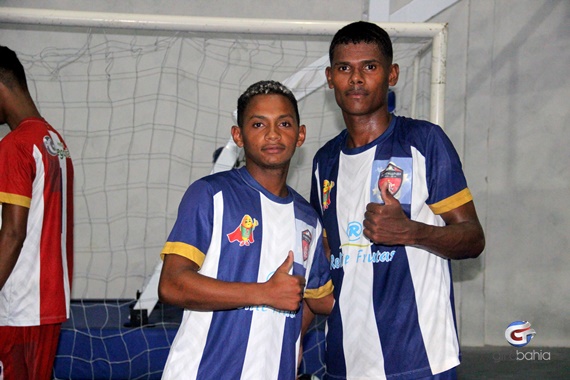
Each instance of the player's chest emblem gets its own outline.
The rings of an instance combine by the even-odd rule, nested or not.
[[[240,224],[236,228],[233,232],[226,235],[230,243],[238,242],[240,246],[248,246],[255,242],[254,237],[254,229],[259,225],[257,219],[251,217],[251,216],[247,214],[243,216]]]
[[[312,232],[307,229],[302,232],[302,245],[303,257],[303,261],[307,261],[309,255],[311,242],[312,242]]]
[[[392,195],[396,195],[400,189],[403,181],[404,175],[404,170],[393,163],[391,161],[384,170],[380,173],[378,181],[378,189],[380,189],[383,184],[387,182],[388,184],[388,189]]]
[[[325,179],[323,182],[322,195],[322,202],[323,210],[329,209],[328,208],[331,202],[331,191],[335,184],[333,181],[330,181]]]

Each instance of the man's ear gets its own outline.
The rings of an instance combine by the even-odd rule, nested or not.
[[[10,90],[4,83],[0,82],[0,125],[7,124],[11,128],[8,124],[7,116],[12,112],[8,109],[17,106],[14,101],[12,94]],[[17,126],[13,126],[14,128]]]
[[[392,64],[390,68],[389,79],[389,85],[393,87],[394,86],[397,84],[399,76],[399,65],[397,64]]]
[[[302,146],[305,140],[306,136],[306,129],[305,125],[300,125],[299,127],[299,131],[296,147],[298,147]]]
[[[242,131],[240,127],[235,125],[231,127],[231,134],[234,141],[239,148],[243,148],[243,140]]]
[[[331,70],[332,70],[330,66],[325,69],[325,74],[327,79],[328,87],[331,89],[333,89],[332,80]]]

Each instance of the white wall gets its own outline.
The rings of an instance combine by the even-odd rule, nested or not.
[[[570,256],[567,252],[570,218],[567,211],[570,207],[570,155],[567,148],[570,142],[568,101],[570,94],[569,65],[570,59],[570,1],[524,1],[464,1],[458,3],[438,16],[433,20],[449,22],[449,37],[446,118],[446,129],[463,156],[465,169],[486,234],[487,244],[484,255],[476,260],[458,263],[454,267],[463,344],[478,344],[505,345],[504,330],[513,320],[529,320],[537,333],[533,346],[570,346],[568,318],[570,312],[569,291]]]
[[[530,321],[537,334],[532,344],[536,346],[570,346],[568,318],[570,311],[569,281],[570,257],[566,251],[570,229],[570,180],[568,147],[570,143],[568,100],[570,96],[569,62],[570,54],[570,2],[565,0],[462,0],[435,17],[432,21],[449,22],[448,67],[445,122],[447,131],[460,153],[480,218],[486,232],[487,244],[485,252],[479,259],[454,263],[454,274],[461,339],[464,345],[505,345],[504,330],[510,322],[519,319]],[[336,20],[356,20],[367,12],[368,1],[334,0],[273,2],[263,1],[161,1],[52,1],[41,2],[44,8],[146,13],[164,13],[203,16],[218,16]],[[28,0],[0,1],[0,6],[37,7],[36,1]]]
[[[368,0],[297,0],[277,1],[255,0],[236,1],[232,0],[149,0],[99,0],[95,1],[85,0],[0,0],[0,6],[28,8],[72,10],[106,12],[196,16],[215,17],[231,17],[281,19],[347,20],[357,20],[362,18],[362,14],[368,10]]]

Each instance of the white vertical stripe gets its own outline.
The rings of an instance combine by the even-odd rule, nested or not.
[[[207,340],[209,329],[214,312],[205,312],[184,310],[184,316],[170,351],[163,375],[163,379],[171,379],[176,380],[186,378],[196,378],[202,356]],[[215,278],[217,275],[221,251],[221,239],[224,207],[223,202],[223,194],[220,192],[213,196],[213,209],[213,230],[211,243],[202,267],[199,274]]]
[[[371,289],[373,285],[373,263],[363,262],[364,254],[370,254],[370,242],[362,233],[358,239],[350,238],[346,232],[350,222],[363,223],[365,208],[370,200],[370,186],[375,147],[366,151],[356,155],[349,155],[341,154],[339,168],[337,188],[337,214],[342,250],[344,257],[344,277],[339,298],[339,305],[343,323],[343,338],[348,378],[371,376],[384,376],[384,365],[382,351],[378,333],[370,334],[368,329],[350,327],[357,326],[376,326]],[[330,247],[333,255],[338,255],[338,247]],[[366,373],[362,373],[362,369],[367,369]]]
[[[44,210],[45,168],[43,162],[42,154],[38,148],[34,145],[32,153],[36,164],[36,176],[32,185],[32,196],[28,218],[26,238],[15,267],[12,273],[20,273],[21,277],[14,279],[17,281],[11,289],[14,293],[15,299],[21,299],[21,303],[17,306],[18,311],[12,315],[18,321],[17,325],[40,325],[40,270],[41,266],[40,261],[40,252],[41,234],[43,229],[44,215]]]
[[[322,214],[322,183],[320,177],[319,169],[318,166],[317,167],[315,170],[314,177],[315,175],[318,192],[319,206]]]
[[[67,183],[68,178],[67,175],[67,168],[66,157],[59,155],[59,162],[61,173],[62,182],[61,185],[62,209],[61,232],[61,250],[64,288],[64,292],[66,307],[66,315],[68,319],[70,316],[70,290],[69,275],[67,257],[67,215],[68,211],[67,206],[68,202]],[[57,146],[63,147],[63,145],[56,133],[49,131],[50,136]]]
[[[411,152],[413,173],[412,176],[413,181],[412,186],[412,198],[410,214],[412,220],[427,222],[431,220],[433,225],[434,214],[430,210],[431,218],[425,209],[430,209],[425,203],[429,195],[427,187],[427,179],[425,158],[415,147],[411,146]]]
[[[270,308],[253,311],[251,329],[244,362],[244,370],[241,379],[274,379],[278,378],[286,317],[284,313]],[[262,214],[261,218],[263,225],[263,234],[258,282],[266,282],[274,272],[286,259],[289,250],[295,250],[296,246],[295,242],[296,234],[293,202],[285,205],[275,203],[260,194]],[[258,357],[265,357],[267,360],[259,360]],[[268,349],[273,355],[267,355]]]
[[[433,373],[441,372],[459,364],[458,355],[459,346],[455,331],[452,306],[450,299],[451,280],[447,260],[423,250],[411,247],[406,247],[412,281],[414,286],[418,315],[418,319],[428,357]],[[425,159],[416,149],[412,147],[414,187],[413,188],[411,214],[412,219],[423,223],[442,226],[444,222],[440,216],[435,215],[425,203],[428,195]],[[445,313],[440,312],[445,309]]]

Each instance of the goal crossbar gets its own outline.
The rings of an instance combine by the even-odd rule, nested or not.
[[[350,21],[295,20],[242,18],[203,17],[189,16],[96,12],[43,9],[0,7],[0,23],[78,27],[125,29],[191,32],[214,32],[264,34],[309,35],[321,36],[332,35]],[[398,22],[396,23],[376,23],[389,33],[391,37],[423,37],[432,39],[432,65],[430,94],[432,101],[429,120],[443,127],[443,99],[445,91],[447,35],[447,23],[410,23]]]
[[[174,31],[217,32],[265,34],[314,35],[331,35],[351,21],[292,20],[275,19],[206,17],[124,13],[96,12],[22,8],[0,7],[0,22],[7,23],[82,27]],[[442,32],[446,28],[446,24],[440,23],[377,23],[382,27],[393,37],[433,37]]]

